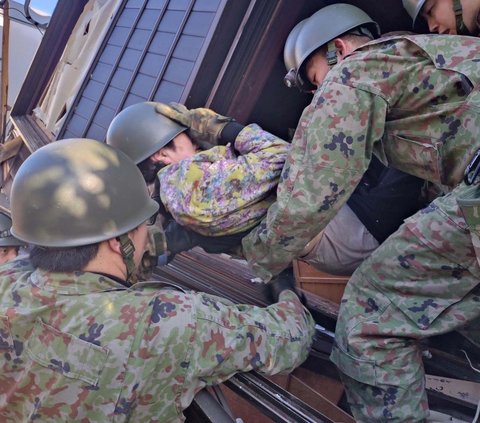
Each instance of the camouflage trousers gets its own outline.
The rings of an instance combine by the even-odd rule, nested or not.
[[[357,422],[411,422],[424,421],[429,415],[420,342],[424,338],[458,329],[476,328],[480,314],[480,273],[479,261],[480,249],[476,254],[472,239],[472,234],[457,203],[457,198],[466,195],[477,196],[477,187],[462,184],[449,194],[436,200],[430,205],[410,218],[367,259],[350,279],[343,298],[336,330],[336,339],[331,358],[341,372],[350,405]]]

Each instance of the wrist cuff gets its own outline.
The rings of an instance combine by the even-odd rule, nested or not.
[[[220,136],[219,145],[225,145],[229,143],[233,144],[234,143],[236,138],[240,132],[244,127],[245,126],[237,122],[228,122],[224,127],[221,132]]]

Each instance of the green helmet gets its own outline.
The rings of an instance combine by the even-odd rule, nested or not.
[[[187,129],[187,128],[164,116],[156,111],[155,106],[158,103],[152,102],[142,102],[128,107],[121,111],[112,121],[108,129],[106,137],[106,143],[124,152],[128,156],[137,164],[143,161],[149,157],[167,144],[176,136]]]
[[[302,74],[303,70],[302,68],[311,54],[334,39],[346,33],[358,28],[360,35],[365,35],[377,39],[380,35],[380,29],[377,23],[370,18],[364,11],[352,5],[340,3],[327,6],[319,10],[311,16],[297,24],[290,33],[285,44],[284,51],[284,59],[286,68],[288,72],[284,79],[285,82],[288,87],[296,86],[303,90],[308,91],[314,88]]]
[[[0,212],[0,247],[17,247],[24,246],[27,244],[21,241],[13,236],[10,231],[12,225],[12,221],[9,216],[2,212]]]
[[[11,191],[11,208],[13,224],[11,231],[15,237],[30,244],[48,247],[70,247],[87,245],[120,236],[135,228],[157,212],[158,204],[150,198],[146,184],[137,166],[123,153],[103,143],[87,139],[68,139],[54,142],[39,149],[26,159],[15,176]]]
[[[295,48],[297,40],[302,28],[306,21],[306,19],[298,23],[290,32],[285,43],[284,48],[284,63],[287,70],[288,71],[297,67],[296,48]],[[289,80],[285,80],[286,85],[290,88],[293,86]]]

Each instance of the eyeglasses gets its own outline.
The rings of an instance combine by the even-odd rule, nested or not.
[[[151,226],[155,224],[157,217],[159,213],[158,211],[157,211],[146,221],[147,226]]]

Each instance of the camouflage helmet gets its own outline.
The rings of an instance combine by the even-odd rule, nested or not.
[[[9,216],[2,212],[0,212],[0,247],[18,247],[26,245],[26,243],[21,241],[13,236],[10,231],[12,225],[12,221]]]
[[[187,128],[164,116],[156,111],[155,107],[157,103],[153,102],[142,102],[130,106],[121,111],[112,121],[108,129],[106,137],[106,143],[124,152],[128,156],[137,164],[143,161],[170,142],[173,138],[187,129]]]
[[[364,11],[350,4],[339,3],[327,6],[319,10],[311,16],[297,24],[290,33],[287,39],[284,50],[284,61],[288,72],[284,79],[287,86],[296,86],[303,90],[310,90],[314,88],[301,73],[304,72],[302,68],[311,54],[334,39],[357,28],[361,29],[360,35],[366,35],[377,39],[380,35],[380,29],[377,23],[370,18]]]
[[[68,139],[54,142],[39,149],[26,159],[15,176],[11,191],[11,209],[13,224],[11,231],[15,237],[30,244],[48,247],[70,247],[87,245],[123,235],[144,222],[158,210],[158,204],[150,197],[144,180],[137,166],[123,153],[103,143],[87,139]]]
[[[402,2],[403,6],[412,19],[413,21],[413,25],[415,25],[415,22],[426,0],[402,0]]]

